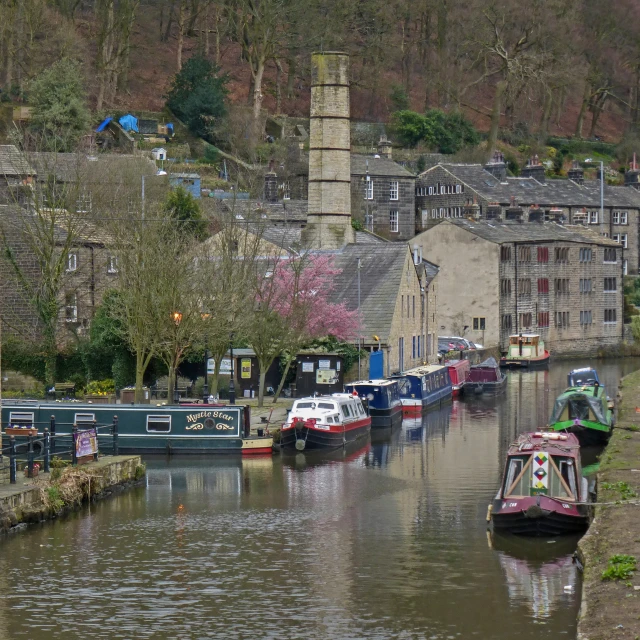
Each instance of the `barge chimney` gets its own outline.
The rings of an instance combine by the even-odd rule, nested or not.
[[[349,76],[349,55],[343,52],[314,52],[311,58],[311,91],[308,202],[308,224],[302,231],[302,241],[308,247],[314,249],[338,249],[356,240],[351,223],[350,117]]]

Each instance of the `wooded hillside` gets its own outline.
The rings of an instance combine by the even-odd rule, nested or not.
[[[600,136],[613,142],[638,127],[640,88],[640,4],[635,0],[416,0],[2,0],[0,4],[0,79],[4,101],[28,101],[31,79],[63,55],[81,61],[92,108],[101,113],[114,109],[160,110],[173,75],[194,52],[202,53],[228,73],[232,101],[275,112],[302,115],[308,114],[310,51],[344,49],[352,55],[352,117],[385,122],[393,110],[408,108],[421,112],[434,106],[450,112],[459,108],[480,128],[497,137],[499,128],[589,137]]]

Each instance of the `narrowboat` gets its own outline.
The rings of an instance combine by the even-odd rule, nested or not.
[[[544,367],[548,365],[550,356],[549,352],[545,349],[544,342],[539,334],[519,334],[510,336],[509,346],[507,353],[500,361],[500,365],[506,367],[523,367],[527,368]]]
[[[602,386],[603,386],[595,369],[591,367],[585,367],[572,370],[567,375],[567,386],[571,387],[592,386],[597,383]]]
[[[572,387],[568,388],[556,399],[549,423],[548,428],[553,431],[560,432],[569,432],[575,434],[583,446],[605,444],[610,437],[614,421],[613,411],[610,407],[604,388],[597,383],[592,386]]]
[[[448,372],[452,387],[452,396],[455,397],[462,395],[469,376],[470,364],[468,360],[454,360],[445,362]]]
[[[371,419],[365,410],[360,397],[345,393],[336,393],[332,395],[308,397],[295,400],[280,434],[280,448],[285,451],[294,449],[300,451],[308,449],[328,450],[343,446],[348,443],[369,436],[371,428]]]
[[[550,432],[523,433],[509,448],[503,477],[500,489],[489,507],[487,518],[492,524],[495,531],[524,535],[543,536],[553,536],[584,531],[588,527],[590,515],[590,497],[587,480],[581,476],[580,445],[575,435]]]
[[[80,429],[100,425],[111,425],[117,419],[119,452],[150,454],[157,453],[180,454],[229,453],[256,454],[271,453],[273,441],[271,436],[250,436],[250,407],[239,405],[204,404],[167,405],[163,406],[144,405],[72,403],[9,400],[2,402],[2,423],[6,428],[25,427],[35,427],[41,435],[45,427],[49,427],[52,435],[71,438],[73,424]],[[98,443],[104,442],[110,450],[113,438],[108,429],[98,431]]]
[[[428,365],[408,370],[391,377],[397,380],[402,403],[404,416],[418,416],[430,406],[451,400],[452,394],[452,387],[447,367],[438,365]]]
[[[360,397],[366,407],[371,418],[371,429],[399,426],[402,421],[402,403],[400,398],[397,380],[366,380],[355,382],[345,385],[345,391]]]
[[[476,394],[497,395],[506,389],[507,376],[501,370],[495,358],[490,357],[481,363],[471,366],[467,380],[465,384],[467,392]]]

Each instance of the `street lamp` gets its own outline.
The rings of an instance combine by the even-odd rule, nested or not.
[[[208,355],[207,334],[205,330],[204,339],[204,374],[203,397],[203,404],[207,404],[209,395],[208,376]],[[204,322],[210,318],[210,314],[206,313],[202,313],[201,316]]]
[[[231,367],[231,371],[229,387],[229,405],[235,405],[235,393],[234,370],[233,343],[234,333],[232,331],[230,334],[230,351]]]
[[[177,365],[174,369],[174,385],[173,400],[174,404],[179,405],[180,401],[180,396],[178,388],[178,372]],[[179,327],[183,316],[182,313],[176,311],[172,313],[172,318],[176,326]]]

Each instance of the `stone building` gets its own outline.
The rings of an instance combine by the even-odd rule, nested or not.
[[[524,224],[513,221],[450,219],[431,227],[413,239],[440,266],[438,294],[439,329],[441,335],[461,335],[486,346],[506,349],[509,336],[523,331],[539,333],[553,354],[595,355],[600,347],[619,345],[623,332],[623,270],[624,250],[619,243],[603,237],[597,232],[579,225],[565,226],[546,222]]]
[[[351,159],[351,214],[353,219],[359,221],[365,229],[391,240],[407,240],[415,236],[415,176],[390,158],[390,147],[386,147],[388,156],[377,155],[371,156],[352,154]]]
[[[467,215],[481,219],[534,219],[541,216],[545,220],[555,220],[575,224],[584,224],[601,235],[618,241],[624,247],[625,273],[634,274],[639,273],[639,259],[638,233],[640,222],[640,193],[632,184],[633,172],[629,172],[628,186],[603,185],[603,206],[601,211],[601,180],[584,180],[584,171],[577,165],[569,172],[569,179],[546,179],[543,166],[533,160],[523,170],[523,177],[506,177],[506,165],[501,157],[484,166],[477,164],[439,164],[418,175],[416,182],[416,228],[418,232],[427,229],[445,219],[459,219]]]

